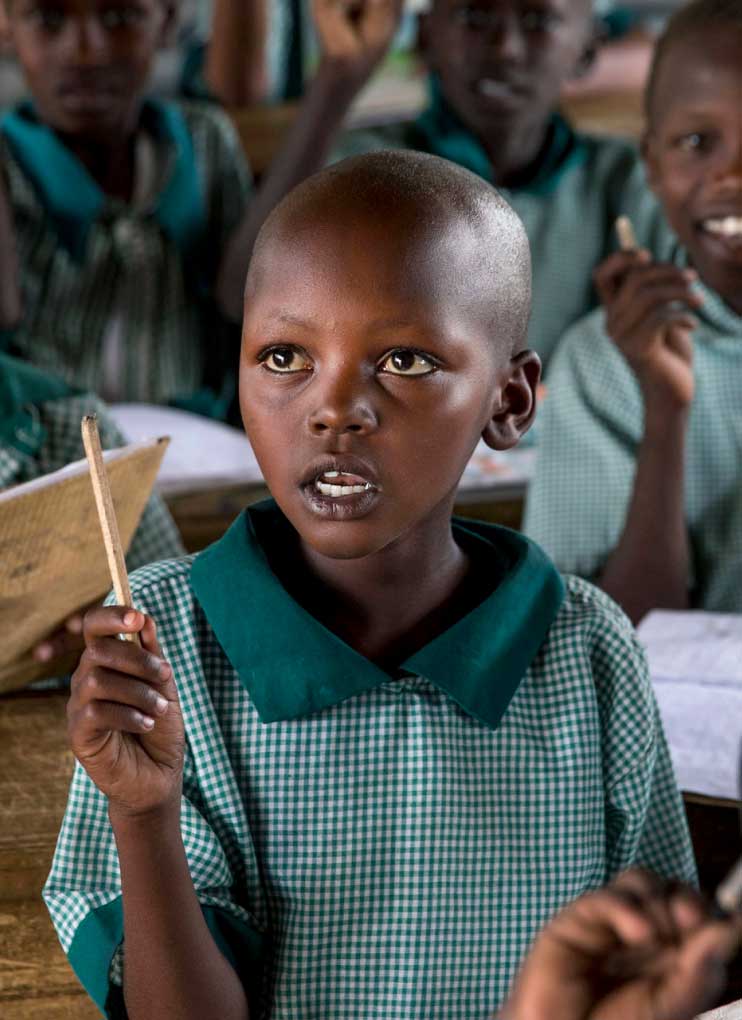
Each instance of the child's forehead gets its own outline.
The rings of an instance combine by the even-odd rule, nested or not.
[[[713,24],[697,29],[692,36],[689,32],[670,40],[663,53],[654,84],[651,105],[652,120],[657,121],[671,112],[712,97],[715,105],[722,105],[727,97],[742,111],[742,90],[737,96],[724,87],[728,78],[738,79],[742,87],[742,26]]]

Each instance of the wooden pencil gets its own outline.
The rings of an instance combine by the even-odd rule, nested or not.
[[[638,246],[636,236],[631,221],[628,216],[622,215],[616,219],[615,227],[619,242],[620,250],[629,252],[638,250]]]
[[[132,599],[123,550],[108,477],[103,460],[96,414],[83,416],[81,426],[83,442],[90,470],[92,485],[101,529],[114,590],[118,604],[125,606],[132,606]],[[138,634],[127,633],[123,635],[127,640],[140,644]]]

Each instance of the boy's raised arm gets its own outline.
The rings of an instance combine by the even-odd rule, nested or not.
[[[606,330],[632,369],[640,388],[644,409],[644,425],[630,502],[621,538],[596,583],[620,604],[635,624],[653,607],[684,609],[688,604],[689,553],[684,498],[686,430],[694,389],[691,333],[696,323],[690,311],[701,303],[690,287],[696,274],[673,265],[652,263],[647,252],[620,252],[609,257],[596,271],[596,285],[606,311]]]
[[[86,650],[73,677],[68,713],[68,729],[73,752],[96,786],[108,798],[108,811],[117,846],[121,874],[125,941],[124,994],[129,1020],[218,1018],[222,1020],[248,1020],[247,998],[240,979],[216,944],[205,921],[191,877],[181,836],[180,815],[185,737],[179,699],[171,667],[163,661],[152,618],[124,607],[110,606],[90,611],[84,620]],[[119,633],[139,633],[143,647],[116,639]]]
[[[11,213],[5,183],[0,172],[0,331],[15,328],[21,317],[21,308],[14,234]]]
[[[386,52],[398,24],[403,0],[313,0],[313,17],[320,38],[321,54],[320,64],[286,140],[223,255],[217,282],[217,298],[224,314],[234,321],[241,321],[244,285],[251,253],[260,227],[274,206],[296,185],[325,164],[335,137],[353,100]]]

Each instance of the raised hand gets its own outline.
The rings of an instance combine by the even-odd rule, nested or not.
[[[180,801],[185,738],[181,711],[172,669],[163,659],[157,640],[154,620],[140,612],[120,606],[94,608],[86,614],[83,627],[86,649],[72,680],[72,691],[67,710],[69,736],[73,752],[96,786],[109,798],[109,811],[127,817],[142,816],[178,805]],[[117,639],[117,634],[138,632],[143,646]]]
[[[342,65],[346,73],[355,75],[359,78],[367,77],[385,54],[394,35],[401,16],[402,0],[313,0],[312,7],[313,20],[318,33],[323,60]]]
[[[594,279],[599,296],[605,308],[607,331],[632,368],[639,382],[645,401],[660,402],[662,409],[686,409],[692,401],[694,389],[692,361],[692,331],[698,324],[691,310],[699,307],[703,300],[691,289],[696,276],[694,271],[652,261],[648,251],[620,252],[610,255],[596,270]]]
[[[705,904],[693,889],[667,884],[645,871],[628,871],[607,888],[585,895],[564,909],[538,936],[517,978],[509,1000],[500,1015],[500,1020],[690,1020],[713,1002],[723,986],[724,966],[739,944],[742,927],[740,919],[725,922],[712,920]]]

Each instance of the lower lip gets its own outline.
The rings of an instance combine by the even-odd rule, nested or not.
[[[63,92],[59,98],[61,104],[67,111],[77,114],[99,114],[105,112],[109,109],[115,98],[111,92],[75,92]]]
[[[341,521],[359,519],[368,515],[378,504],[380,497],[380,491],[373,487],[363,492],[333,497],[324,495],[315,487],[314,483],[310,483],[300,488],[305,503],[313,514],[324,519]]]
[[[738,235],[734,237],[727,237],[723,235],[710,232],[701,227],[699,231],[705,246],[715,253],[716,257],[727,261],[742,262],[742,236]]]
[[[517,91],[506,85],[502,84],[495,87],[490,91],[484,91],[477,86],[474,87],[473,91],[478,100],[496,110],[501,110],[505,111],[518,108],[523,104],[525,97],[523,92]]]

